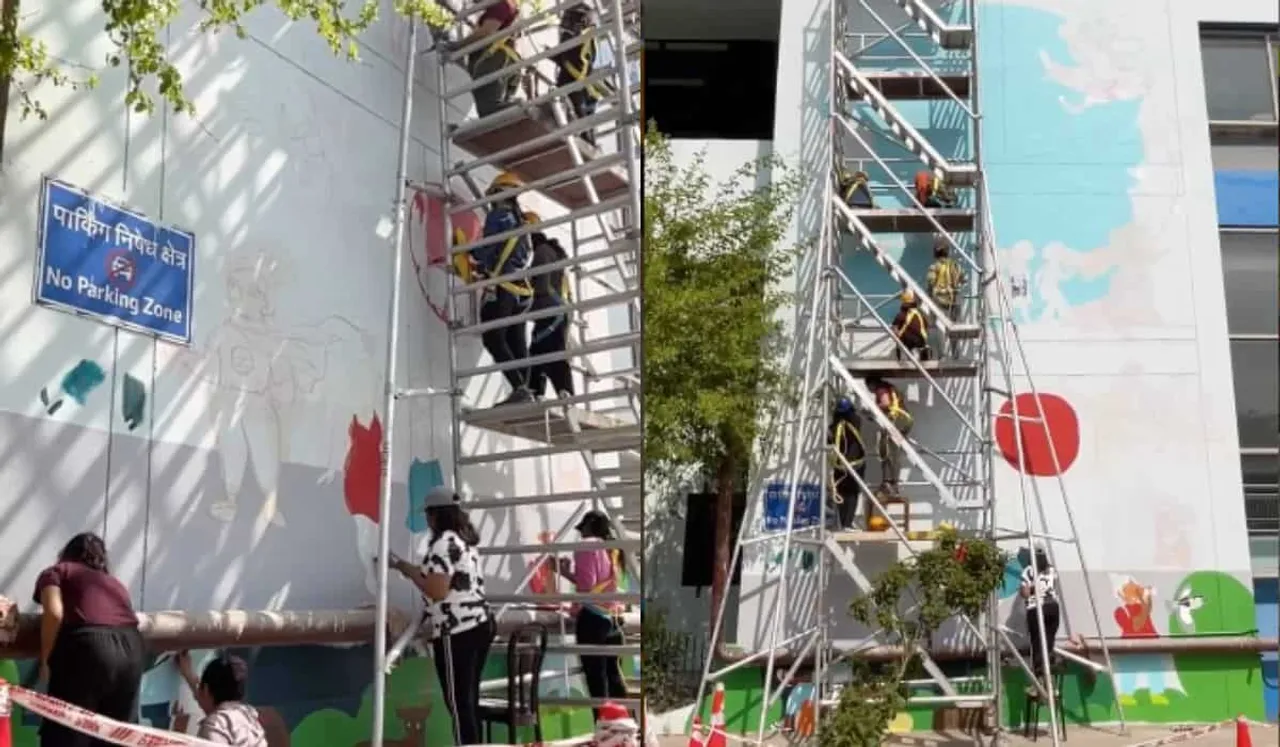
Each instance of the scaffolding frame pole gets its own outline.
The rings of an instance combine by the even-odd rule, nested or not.
[[[374,675],[372,701],[371,747],[383,747],[384,741],[388,651],[387,646],[389,610],[390,503],[393,486],[392,461],[394,450],[401,293],[404,260],[403,251],[407,206],[407,169],[412,120],[418,26],[416,19],[411,17],[406,21],[409,25],[409,36],[406,54],[394,204],[391,284],[388,314],[388,339],[386,350],[384,402],[385,437],[383,441],[379,502],[377,586],[374,639]]]

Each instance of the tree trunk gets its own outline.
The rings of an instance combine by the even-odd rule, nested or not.
[[[711,592],[711,611],[710,624],[713,630],[720,610],[722,597],[727,593],[731,580],[730,562],[732,558],[733,536],[733,503],[737,474],[736,462],[731,454],[726,454],[717,465],[714,482],[714,491],[716,496],[715,511],[715,538],[714,561]],[[721,631],[720,640],[724,639],[724,631]]]

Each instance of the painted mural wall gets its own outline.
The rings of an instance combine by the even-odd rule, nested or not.
[[[1214,193],[1198,36],[1198,22],[1276,22],[1273,4],[1239,1],[1207,9],[1165,0],[1145,0],[1120,7],[1102,1],[1014,0],[978,3],[978,32],[983,148],[1001,267],[1014,296],[1014,312],[1049,434],[1035,425],[1024,426],[1033,522],[1052,536],[1072,534],[1058,485],[1066,487],[1086,568],[1069,544],[1054,544],[1050,554],[1061,573],[1066,616],[1059,635],[1127,637],[1251,635],[1256,631],[1240,474]],[[1212,657],[1138,656],[1119,661],[1114,688],[1129,718],[1148,722],[1262,713],[1262,677],[1257,654]],[[824,64],[811,40],[827,38],[824,1],[787,0],[783,6],[775,150],[808,168],[821,168],[804,134],[815,131],[807,111],[822,104],[815,89],[795,82],[819,78]],[[848,620],[844,605],[856,588],[841,572],[820,586],[815,569],[800,553],[785,561],[762,554],[745,573],[737,638],[749,648],[761,648],[782,575],[788,578],[793,601],[781,613],[791,636],[816,622],[796,595],[823,593],[833,620]],[[917,440],[945,456],[974,448],[944,399],[920,384],[903,384]],[[947,158],[970,160],[975,152],[966,117],[952,102],[895,104]],[[1013,427],[1008,420],[995,420],[998,524],[1025,527]],[[850,245],[844,269],[873,301],[889,300],[897,286],[868,254],[854,254]],[[908,271],[922,278],[932,254],[930,236],[886,236],[883,243]],[[943,520],[964,527],[976,513],[913,507],[911,529],[927,529]],[[1080,719],[1107,720],[1112,687],[1092,683]],[[909,178],[920,163],[871,133],[894,174]],[[891,40],[858,64],[898,68],[911,64]],[[1009,587],[1000,611],[1008,625],[1022,631],[1022,610]],[[964,413],[973,405],[972,384],[956,381],[945,390]],[[915,50],[943,68],[963,63],[925,43]],[[1011,387],[1024,414],[1036,405],[1024,376]],[[891,3],[871,3],[890,24],[908,21]],[[849,641],[866,634],[849,621],[833,637]],[[1100,611],[1096,626],[1087,600],[1090,589]],[[888,181],[883,169],[869,168],[873,181]],[[888,320],[897,310],[892,300],[879,312]],[[1052,465],[1047,439],[1055,444],[1060,464]],[[963,468],[944,473],[944,479],[963,480]],[[949,643],[965,642],[956,631],[943,631]],[[887,190],[876,196],[883,205],[896,202]],[[874,573],[874,549],[862,556]],[[961,504],[976,496],[961,490]],[[877,562],[893,561],[887,549]]]
[[[123,73],[105,69],[94,92],[34,88],[50,119],[20,121],[16,107],[9,113],[0,186],[0,256],[3,260],[0,361],[0,475],[11,488],[0,501],[0,591],[30,609],[34,578],[72,534],[88,529],[105,535],[114,567],[140,609],[349,609],[373,604],[380,454],[387,437],[382,401],[390,287],[392,207],[407,30],[386,2],[379,24],[363,38],[359,63],[333,57],[308,24],[293,24],[269,7],[253,13],[246,39],[198,34],[194,9],[170,30],[168,45],[198,112],[194,116],[140,115],[125,111]],[[184,346],[32,304],[43,177],[52,177],[193,236],[191,344]],[[463,493],[495,497],[587,489],[587,473],[578,454],[511,462],[454,476],[449,402],[437,398],[409,400],[398,412],[391,469],[395,483],[389,520],[397,554],[419,557],[426,539],[420,501],[432,486],[455,483]],[[445,388],[450,380],[442,187],[412,197],[409,214],[398,386]],[[334,698],[350,700],[338,722],[357,724],[371,656],[367,649],[263,650],[257,688],[265,703],[294,703],[284,719],[298,744],[319,744],[331,726],[312,726],[310,741],[297,736],[306,716]],[[22,18],[66,65],[97,69],[106,55],[97,0],[23,3]],[[433,57],[420,54],[408,176],[419,183],[441,183],[439,96]],[[572,504],[476,512],[483,543],[533,545],[570,532]],[[490,591],[509,592],[543,556],[486,556]],[[493,376],[469,379],[465,401],[483,406],[506,394]],[[603,311],[588,318],[591,335],[609,335],[626,315]],[[467,432],[463,449],[481,454],[503,444],[493,433]],[[476,367],[483,353],[477,336],[457,348],[458,367]],[[409,613],[421,604],[408,585],[396,586],[392,602]],[[523,204],[547,219],[564,212],[554,205],[530,196]],[[335,695],[307,696],[311,682],[333,681]],[[560,579],[535,575],[535,590],[553,594]],[[153,706],[179,700],[162,684]],[[412,709],[390,721],[416,724],[422,714]],[[458,122],[469,112],[450,105],[445,119]],[[464,83],[460,70],[447,70],[447,87]],[[330,674],[329,665],[361,672],[349,678]],[[560,689],[582,691],[576,677]],[[474,234],[479,218],[459,224]]]

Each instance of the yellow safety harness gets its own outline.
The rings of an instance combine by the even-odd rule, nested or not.
[[[499,286],[516,296],[533,296],[533,290],[528,278],[518,281],[503,281]],[[521,235],[507,239],[496,265],[496,271],[501,275],[508,260],[518,245]]]
[[[927,341],[928,339],[928,328],[923,315],[918,308],[912,308],[907,311],[906,318],[901,326],[895,330],[895,334],[901,337],[905,332],[911,328],[913,322],[917,322],[922,338]]]
[[[843,447],[846,433],[851,434],[853,437],[862,448],[865,455],[866,447],[859,429],[848,427],[848,422],[842,421],[837,424],[834,442],[834,446],[843,457],[844,451]],[[855,460],[848,460],[851,467],[856,467],[862,464],[866,456]]]
[[[905,418],[908,423],[912,422],[912,417],[908,411],[902,407],[900,394],[894,389],[888,389],[890,400],[889,406],[886,414],[891,418],[895,419],[900,418]]]
[[[850,178],[849,184],[842,193],[842,199],[846,204],[851,200],[855,192],[858,188],[866,183],[866,179],[861,176],[855,175]]]
[[[578,66],[568,61],[562,62],[563,67],[575,81],[582,81],[590,73],[590,66],[595,53],[596,45],[595,28],[586,30],[583,35],[585,39],[579,50]],[[585,89],[591,97],[598,100],[603,98],[603,93],[593,84],[588,84]]]
[[[615,548],[607,551],[612,569],[612,576],[596,583],[591,588],[590,593],[595,594],[609,593],[611,583],[617,589],[621,584],[624,570],[620,551]],[[614,602],[612,603],[590,603],[586,605],[595,609],[621,624],[626,605]]]
[[[948,258],[944,258],[937,261],[933,287],[931,291],[935,298],[949,304],[953,301],[957,288],[959,274],[955,266],[955,260]]]

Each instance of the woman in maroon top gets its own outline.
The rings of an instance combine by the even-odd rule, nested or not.
[[[146,650],[127,588],[109,573],[104,540],[92,533],[81,533],[72,538],[59,554],[58,562],[42,571],[37,580],[33,599],[42,606],[40,666],[41,679],[48,684],[48,695],[119,721],[133,722],[137,714],[139,689],[145,665]],[[104,747],[108,745],[46,719],[40,729],[41,747]]]
[[[513,37],[507,37],[499,41],[492,42],[469,54],[467,58],[467,68],[473,80],[516,66],[520,61]],[[518,91],[521,76],[519,69],[512,69],[510,73],[472,90],[478,117],[485,117],[509,106]],[[461,49],[511,26],[518,18],[517,0],[503,0],[486,8],[477,20],[475,29],[463,39],[454,45],[454,49]]]

